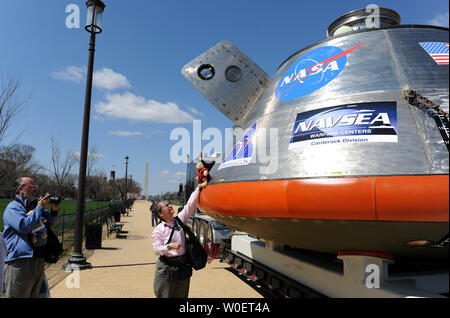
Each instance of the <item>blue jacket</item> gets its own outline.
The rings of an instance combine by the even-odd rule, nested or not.
[[[57,222],[57,216],[53,216],[45,209],[42,206],[38,205],[30,215],[26,215],[27,212],[25,208],[27,202],[21,197],[17,195],[16,196],[23,204],[23,205],[16,201],[10,202],[6,208],[3,216],[4,224],[3,236],[7,247],[7,254],[5,260],[7,262],[22,258],[33,258],[33,251],[32,244],[29,239],[28,235],[39,221],[41,216],[47,218],[47,225],[51,226]]]
[[[6,242],[5,244],[1,231],[0,233],[0,289],[3,288],[3,284],[4,268],[4,259],[6,256]]]

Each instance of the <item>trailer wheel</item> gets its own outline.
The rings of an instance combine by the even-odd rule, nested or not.
[[[206,234],[206,238],[212,242],[214,243],[214,236],[212,226],[210,222],[208,222],[207,227]]]
[[[203,221],[201,221],[200,223],[199,221],[198,232],[198,238],[200,243],[203,248],[205,248],[206,244],[206,237],[207,223]]]
[[[194,218],[192,224],[192,231],[195,235],[197,238],[198,240],[199,238],[199,234],[198,230],[200,222],[201,221],[196,218]]]

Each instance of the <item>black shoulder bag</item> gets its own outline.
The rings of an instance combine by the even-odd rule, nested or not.
[[[47,263],[56,263],[63,251],[63,247],[58,238],[48,225],[46,225],[47,237],[47,241],[46,245],[39,247],[32,246],[33,250],[33,257],[43,257]],[[19,200],[15,197],[15,201],[19,202],[27,211],[27,207]],[[31,243],[31,233],[28,233],[28,237]]]
[[[34,247],[34,251],[36,251],[38,255],[38,257],[40,253],[47,263],[57,263],[58,260],[63,251],[62,245],[59,241],[57,236],[54,233],[49,226],[46,226],[47,230],[47,243],[45,246],[41,247]],[[38,249],[42,249],[42,251],[37,251]]]
[[[175,218],[179,224],[183,228],[185,235],[185,248],[188,259],[191,265],[195,270],[199,270],[205,267],[207,262],[207,255],[205,249],[201,245],[196,237],[192,231],[176,216]]]

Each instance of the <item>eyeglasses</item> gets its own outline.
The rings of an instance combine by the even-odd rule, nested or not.
[[[160,202],[159,205],[161,209],[162,209],[166,207],[170,207],[171,205],[169,203],[165,202]]]

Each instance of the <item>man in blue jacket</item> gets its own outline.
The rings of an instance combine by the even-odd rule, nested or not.
[[[6,297],[11,298],[18,298],[38,297],[44,274],[44,268],[45,262],[44,258],[34,256],[32,245],[30,241],[29,236],[33,229],[40,221],[41,216],[47,218],[47,225],[52,226],[57,220],[57,213],[60,205],[52,204],[51,213],[46,210],[49,203],[49,196],[40,197],[37,205],[32,212],[27,215],[28,211],[27,204],[31,201],[35,200],[36,186],[34,180],[28,177],[22,177],[17,180],[16,185],[16,197],[14,201],[10,202],[6,208],[3,216],[4,224],[3,236],[7,247],[7,254],[5,260],[5,273],[4,282]]]
[[[0,295],[2,294],[3,286],[4,268],[4,260],[6,256],[6,244],[4,241],[2,233],[0,231]]]

